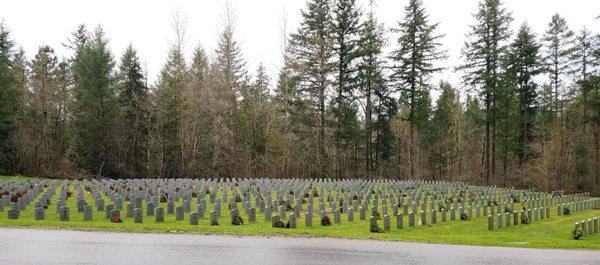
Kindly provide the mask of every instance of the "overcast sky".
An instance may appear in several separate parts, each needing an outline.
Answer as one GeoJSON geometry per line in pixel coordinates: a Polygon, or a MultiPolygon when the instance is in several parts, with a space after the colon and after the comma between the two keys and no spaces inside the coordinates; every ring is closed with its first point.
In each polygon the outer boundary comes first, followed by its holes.
{"type": "MultiPolygon", "coordinates": [[[[170,41],[175,38],[171,28],[172,15],[179,8],[187,19],[187,37],[186,50],[189,59],[194,46],[201,45],[211,55],[216,43],[224,12],[225,0],[153,1],[98,0],[94,1],[70,0],[35,1],[31,0],[0,0],[0,17],[12,32],[12,37],[25,51],[29,59],[33,57],[40,45],[51,45],[60,57],[70,55],[62,45],[79,23],[86,23],[89,29],[101,25],[110,39],[110,47],[117,61],[127,45],[132,42],[148,71],[150,83],[154,82],[166,58],[170,41]]],[[[301,19],[300,10],[305,7],[305,0],[232,0],[236,15],[235,38],[239,41],[251,74],[261,62],[266,66],[270,76],[275,79],[282,62],[281,56],[282,22],[287,16],[288,32],[294,31],[301,19]]],[[[513,33],[522,22],[527,22],[540,36],[544,31],[552,15],[558,12],[566,19],[571,29],[578,31],[585,26],[597,34],[600,28],[600,21],[593,19],[600,15],[600,0],[504,0],[505,7],[513,13],[514,21],[512,25],[513,33]]],[[[439,33],[445,34],[443,45],[449,52],[449,59],[442,65],[451,68],[459,63],[460,50],[463,46],[468,25],[473,24],[472,14],[476,11],[479,0],[423,0],[432,21],[440,22],[439,33]]],[[[404,14],[404,7],[409,0],[377,0],[375,11],[379,21],[392,28],[404,14]]],[[[458,75],[450,70],[435,76],[436,82],[440,79],[448,80],[455,84],[459,81],[458,75]]],[[[368,9],[368,0],[356,0],[364,9],[368,9]]],[[[393,48],[394,35],[387,34],[393,48]]]]}

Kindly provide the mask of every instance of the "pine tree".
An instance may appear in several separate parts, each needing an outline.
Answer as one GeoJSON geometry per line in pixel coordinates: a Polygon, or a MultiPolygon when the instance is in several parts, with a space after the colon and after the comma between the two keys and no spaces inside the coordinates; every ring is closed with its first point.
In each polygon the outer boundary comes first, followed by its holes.
{"type": "Polygon", "coordinates": [[[436,30],[439,23],[430,24],[428,16],[421,0],[410,0],[408,5],[405,9],[405,16],[403,21],[399,22],[399,26],[395,31],[401,34],[397,41],[398,48],[392,52],[391,58],[394,62],[392,79],[395,83],[396,89],[401,91],[406,94],[407,102],[409,109],[408,118],[409,126],[409,156],[410,176],[414,177],[418,175],[415,168],[416,160],[416,148],[418,144],[415,139],[417,123],[422,123],[426,120],[417,120],[425,118],[423,115],[417,115],[417,106],[424,106],[427,94],[430,88],[429,79],[432,74],[442,69],[434,65],[435,62],[445,58],[445,52],[440,50],[441,43],[438,41],[444,36],[436,34],[436,30]]]}
{"type": "Polygon", "coordinates": [[[574,51],[573,45],[574,37],[574,33],[568,27],[566,20],[558,14],[554,14],[549,24],[543,39],[545,50],[544,59],[546,66],[546,70],[549,75],[550,83],[553,90],[554,111],[555,115],[560,114],[562,108],[560,102],[565,93],[563,85],[567,74],[572,71],[573,64],[572,60],[574,51]]]}
{"type": "Polygon", "coordinates": [[[299,79],[299,89],[305,96],[306,103],[310,108],[314,108],[316,115],[318,119],[316,123],[317,139],[316,151],[318,155],[315,159],[315,164],[318,168],[314,170],[314,175],[320,177],[327,176],[329,171],[327,167],[327,163],[328,157],[326,149],[326,108],[327,92],[330,87],[330,83],[329,76],[333,73],[332,62],[333,51],[332,48],[333,41],[331,31],[331,26],[332,16],[330,8],[330,4],[328,0],[310,0],[307,5],[307,9],[302,11],[302,22],[297,32],[291,36],[290,47],[290,54],[293,65],[299,79]]]}
{"type": "Polygon", "coordinates": [[[102,176],[114,176],[118,174],[117,163],[117,158],[115,154],[114,127],[117,112],[116,95],[113,83],[113,70],[114,64],[112,55],[108,48],[108,42],[101,28],[97,28],[89,42],[82,45],[77,52],[73,63],[73,67],[76,77],[74,92],[73,121],[73,143],[78,165],[91,174],[102,176]]]}
{"type": "Polygon", "coordinates": [[[148,128],[148,90],[136,50],[130,44],[125,51],[121,59],[118,76],[119,77],[118,88],[119,120],[119,139],[121,172],[123,177],[132,177],[139,178],[147,176],[148,128]]]}
{"type": "Polygon", "coordinates": [[[466,84],[479,89],[484,102],[485,116],[485,133],[482,164],[484,169],[483,179],[488,186],[495,175],[495,128],[496,106],[496,93],[499,86],[501,74],[501,59],[506,49],[506,43],[510,36],[509,25],[512,20],[511,15],[502,5],[501,0],[482,0],[479,4],[478,11],[474,16],[476,23],[472,25],[466,42],[462,52],[465,64],[458,68],[465,71],[463,78],[466,84]]]}

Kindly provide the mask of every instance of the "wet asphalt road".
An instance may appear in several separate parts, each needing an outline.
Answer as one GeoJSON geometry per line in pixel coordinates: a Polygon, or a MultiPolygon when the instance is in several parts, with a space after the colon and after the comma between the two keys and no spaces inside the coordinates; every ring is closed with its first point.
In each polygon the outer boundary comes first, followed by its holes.
{"type": "Polygon", "coordinates": [[[0,264],[205,264],[233,264],[237,265],[258,264],[327,264],[331,265],[366,264],[529,264],[600,264],[600,251],[554,250],[443,245],[431,244],[314,238],[247,237],[163,234],[112,233],[57,230],[44,230],[0,228],[0,264]]]}

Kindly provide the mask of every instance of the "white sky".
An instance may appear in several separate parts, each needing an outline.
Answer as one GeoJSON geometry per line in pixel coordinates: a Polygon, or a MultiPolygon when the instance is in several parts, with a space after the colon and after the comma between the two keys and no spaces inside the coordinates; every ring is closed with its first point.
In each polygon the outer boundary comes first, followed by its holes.
{"type": "MultiPolygon", "coordinates": [[[[54,48],[60,57],[69,57],[69,53],[62,45],[79,23],[84,23],[91,29],[101,24],[110,40],[110,46],[117,62],[126,46],[131,42],[138,51],[138,55],[148,69],[150,84],[154,82],[166,58],[170,41],[175,38],[171,28],[172,14],[179,8],[187,19],[187,37],[186,50],[189,60],[194,46],[201,45],[210,55],[215,48],[226,0],[135,1],[115,0],[54,0],[50,1],[16,0],[0,0],[0,19],[4,19],[12,33],[12,37],[25,51],[29,59],[33,57],[40,45],[47,44],[54,48]]],[[[287,13],[288,33],[294,31],[301,19],[300,10],[305,7],[305,0],[232,0],[236,16],[236,28],[235,37],[240,44],[250,72],[254,74],[256,68],[262,61],[274,83],[282,61],[281,57],[282,21],[287,13]]],[[[512,25],[513,31],[525,20],[541,37],[553,13],[559,12],[565,18],[572,30],[578,31],[584,26],[597,34],[600,28],[600,20],[593,19],[600,15],[600,0],[504,0],[505,7],[513,13],[514,21],[512,25]]],[[[439,32],[446,35],[442,41],[445,49],[449,50],[449,59],[442,65],[451,68],[459,64],[460,50],[463,46],[468,26],[474,22],[472,15],[477,9],[478,0],[424,0],[431,21],[440,21],[439,32]]],[[[379,21],[384,23],[388,29],[404,16],[404,7],[409,0],[377,0],[375,11],[379,21]]],[[[443,79],[457,85],[460,77],[450,69],[436,76],[434,82],[443,79]]],[[[368,10],[368,0],[357,0],[364,10],[368,10]]],[[[389,43],[393,45],[394,37],[388,34],[389,43]]]]}

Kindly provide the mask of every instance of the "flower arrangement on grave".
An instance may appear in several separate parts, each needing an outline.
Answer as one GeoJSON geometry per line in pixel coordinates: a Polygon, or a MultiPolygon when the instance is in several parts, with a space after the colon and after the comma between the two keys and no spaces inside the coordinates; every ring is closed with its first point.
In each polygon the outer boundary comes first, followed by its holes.
{"type": "Polygon", "coordinates": [[[242,202],[242,199],[240,195],[239,194],[235,194],[235,199],[234,197],[235,202],[242,202]]]}
{"type": "Polygon", "coordinates": [[[293,205],[292,207],[290,203],[286,203],[286,211],[289,211],[287,212],[291,211],[295,210],[294,209],[293,205]]]}
{"type": "Polygon", "coordinates": [[[119,214],[118,214],[114,216],[113,216],[111,220],[112,223],[122,223],[122,220],[119,214]]]}
{"type": "Polygon", "coordinates": [[[583,236],[583,232],[581,228],[577,227],[573,229],[572,234],[573,239],[578,240],[582,238],[583,236]]]}
{"type": "Polygon", "coordinates": [[[569,208],[567,207],[566,206],[563,210],[563,214],[566,215],[571,215],[571,212],[569,208]]]}
{"type": "Polygon", "coordinates": [[[242,217],[238,214],[234,215],[231,218],[232,225],[243,225],[244,223],[244,221],[242,217]]]}
{"type": "Polygon", "coordinates": [[[326,215],[322,217],[321,220],[321,225],[323,226],[327,226],[331,225],[331,221],[329,217],[326,215]]]}
{"type": "Polygon", "coordinates": [[[168,195],[165,195],[160,198],[160,203],[166,203],[168,200],[168,195]]]}
{"type": "Polygon", "coordinates": [[[530,224],[530,221],[528,217],[524,214],[522,214],[521,217],[521,223],[524,224],[530,224]]]}
{"type": "Polygon", "coordinates": [[[460,219],[464,221],[468,221],[469,220],[469,216],[465,213],[463,212],[462,214],[461,212],[460,219]]]}

